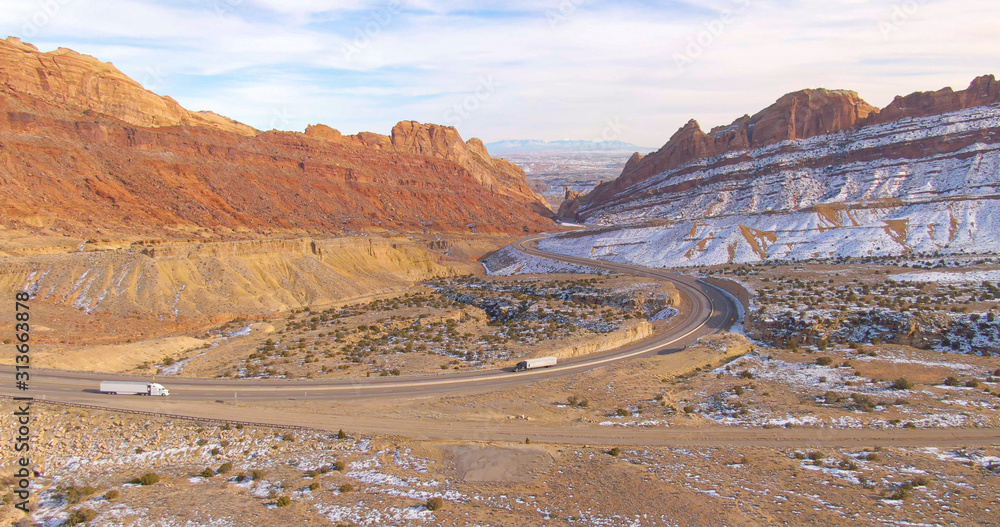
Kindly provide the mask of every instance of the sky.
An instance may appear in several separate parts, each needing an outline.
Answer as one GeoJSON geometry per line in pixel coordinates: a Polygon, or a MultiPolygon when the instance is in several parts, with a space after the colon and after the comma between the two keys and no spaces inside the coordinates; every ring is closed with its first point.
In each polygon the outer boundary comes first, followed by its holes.
{"type": "Polygon", "coordinates": [[[696,1],[473,0],[173,0],[0,0],[0,33],[19,37],[46,52],[64,46],[112,63],[155,93],[172,96],[188,109],[215,111],[258,128],[302,131],[308,124],[323,123],[349,134],[364,131],[387,133],[401,119],[457,126],[464,138],[617,140],[657,148],[692,117],[706,130],[763,109],[786,92],[816,87],[856,90],[866,101],[882,108],[898,95],[950,86],[962,90],[975,76],[1000,73],[1000,3],[993,0],[717,0],[696,1]]]}

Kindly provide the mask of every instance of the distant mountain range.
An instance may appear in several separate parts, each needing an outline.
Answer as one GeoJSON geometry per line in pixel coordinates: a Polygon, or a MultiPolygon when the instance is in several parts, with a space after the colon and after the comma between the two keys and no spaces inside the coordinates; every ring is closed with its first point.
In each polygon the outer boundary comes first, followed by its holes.
{"type": "Polygon", "coordinates": [[[619,141],[562,140],[550,141],[523,139],[510,139],[485,144],[492,152],[515,151],[607,151],[650,152],[656,148],[641,147],[630,143],[619,141]]]}

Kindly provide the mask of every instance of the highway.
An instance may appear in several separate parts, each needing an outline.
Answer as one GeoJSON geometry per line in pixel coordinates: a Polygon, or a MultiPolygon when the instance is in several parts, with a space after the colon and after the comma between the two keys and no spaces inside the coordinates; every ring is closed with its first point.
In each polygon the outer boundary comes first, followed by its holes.
{"type": "MultiPolygon", "coordinates": [[[[526,436],[535,441],[571,444],[794,447],[815,446],[964,446],[997,444],[997,435],[994,429],[936,429],[888,430],[811,428],[775,429],[716,426],[707,427],[629,428],[595,426],[584,423],[539,423],[483,417],[404,415],[366,410],[345,412],[346,408],[366,409],[365,402],[420,399],[454,394],[487,392],[576,374],[632,358],[672,353],[684,349],[701,337],[728,329],[739,312],[729,296],[691,277],[667,271],[555,254],[539,250],[535,244],[542,234],[516,241],[515,247],[528,254],[620,273],[672,281],[685,299],[679,318],[669,329],[640,342],[605,352],[562,361],[555,367],[516,373],[510,368],[413,376],[323,380],[226,380],[170,377],[157,379],[171,389],[170,397],[114,396],[96,392],[100,380],[139,380],[134,376],[33,369],[31,397],[48,402],[90,405],[104,409],[143,412],[186,418],[249,422],[264,425],[293,426],[335,431],[344,428],[355,432],[403,435],[419,440],[523,441],[526,436]]],[[[8,383],[0,383],[0,395],[26,395],[12,392],[8,383]]],[[[14,378],[11,366],[1,366],[0,374],[14,378]]]]}
{"type": "MultiPolygon", "coordinates": [[[[564,256],[539,250],[533,245],[542,235],[537,235],[517,241],[515,246],[529,254],[626,274],[673,281],[684,299],[681,319],[666,331],[639,342],[610,351],[561,361],[554,367],[515,373],[509,368],[411,376],[321,380],[234,380],[169,377],[157,379],[169,388],[171,401],[254,400],[270,400],[296,398],[345,399],[375,397],[412,397],[443,394],[467,390],[483,391],[502,388],[575,374],[630,358],[675,352],[687,347],[701,337],[730,327],[738,312],[731,298],[712,287],[687,276],[656,269],[564,256]]],[[[135,397],[105,395],[97,392],[96,388],[101,380],[140,380],[134,376],[53,370],[34,369],[32,377],[32,397],[52,401],[93,404],[111,408],[120,407],[123,398],[130,399],[128,407],[134,408],[135,397]]],[[[0,373],[12,375],[12,367],[0,367],[0,373]]],[[[0,390],[3,395],[17,395],[6,389],[0,390]]]]}

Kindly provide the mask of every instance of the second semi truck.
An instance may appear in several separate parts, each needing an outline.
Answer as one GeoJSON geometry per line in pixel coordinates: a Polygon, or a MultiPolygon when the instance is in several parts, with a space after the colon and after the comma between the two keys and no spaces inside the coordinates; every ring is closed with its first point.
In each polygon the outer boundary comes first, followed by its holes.
{"type": "Polygon", "coordinates": [[[557,357],[540,357],[519,362],[515,367],[515,372],[517,372],[546,367],[550,367],[556,365],[557,361],[557,357]]]}
{"type": "Polygon", "coordinates": [[[169,395],[169,390],[159,383],[145,382],[111,381],[102,381],[100,384],[100,392],[118,395],[134,395],[165,396],[169,395]]]}

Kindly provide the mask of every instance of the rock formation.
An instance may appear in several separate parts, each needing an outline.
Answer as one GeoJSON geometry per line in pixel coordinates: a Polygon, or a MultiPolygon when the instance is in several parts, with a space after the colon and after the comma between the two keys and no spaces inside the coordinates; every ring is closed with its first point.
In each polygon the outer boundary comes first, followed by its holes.
{"type": "Polygon", "coordinates": [[[390,136],[365,132],[348,137],[325,125],[310,126],[305,134],[274,131],[264,132],[208,112],[189,112],[172,99],[150,92],[106,62],[65,49],[44,53],[11,37],[0,41],[0,205],[1,226],[36,230],[39,234],[191,236],[243,238],[283,232],[320,235],[364,231],[417,231],[507,233],[542,230],[552,225],[547,204],[530,189],[524,172],[504,160],[491,158],[480,140],[463,141],[455,128],[406,122],[397,125],[390,136]]]}
{"type": "Polygon", "coordinates": [[[787,141],[798,141],[842,131],[861,129],[868,126],[895,122],[907,118],[932,116],[1000,102],[1000,85],[991,74],[974,80],[967,90],[956,92],[949,87],[935,92],[920,92],[897,98],[882,111],[865,102],[854,91],[817,89],[794,92],[781,97],[776,103],[752,116],[741,117],[728,126],[714,128],[708,133],[703,132],[697,122],[692,120],[676,132],[662,148],[644,157],[637,153],[630,159],[617,179],[597,187],[586,196],[564,202],[560,207],[559,217],[582,221],[612,202],[621,202],[630,200],[629,188],[665,172],[697,165],[697,170],[707,169],[697,161],[716,158],[721,165],[752,155],[755,150],[787,141]]]}
{"type": "Polygon", "coordinates": [[[676,266],[774,260],[952,253],[1000,253],[1000,87],[992,76],[983,76],[962,91],[943,90],[900,97],[878,112],[848,91],[809,90],[788,95],[760,113],[704,134],[693,120],[675,134],[662,149],[646,156],[633,155],[619,178],[560,206],[561,218],[622,227],[547,240],[542,247],[554,251],[649,265],[676,266]]]}
{"type": "Polygon", "coordinates": [[[727,126],[714,128],[708,133],[703,132],[699,124],[693,119],[676,132],[662,148],[644,157],[636,153],[629,159],[620,177],[597,188],[581,201],[565,201],[558,214],[563,217],[574,217],[577,210],[584,204],[599,204],[631,186],[662,172],[679,167],[694,160],[719,156],[727,153],[763,147],[783,141],[804,139],[852,127],[877,109],[860,99],[857,93],[843,90],[809,89],[787,94],[767,108],[752,116],[743,116],[727,126]]]}

